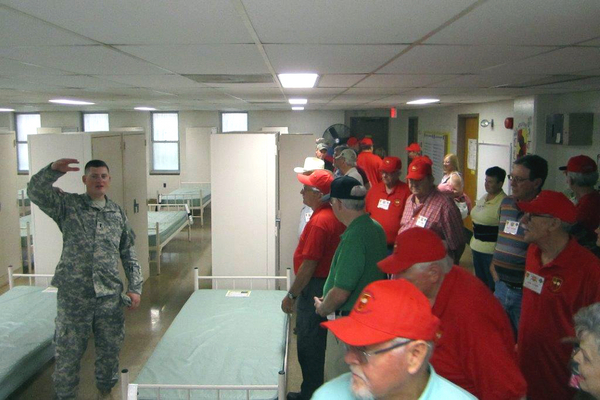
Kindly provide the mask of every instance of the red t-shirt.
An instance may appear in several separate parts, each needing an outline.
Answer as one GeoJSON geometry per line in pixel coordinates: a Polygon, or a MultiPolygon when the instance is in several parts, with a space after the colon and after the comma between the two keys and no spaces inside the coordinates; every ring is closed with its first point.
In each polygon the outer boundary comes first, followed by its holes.
{"type": "Polygon", "coordinates": [[[376,182],[381,182],[382,178],[381,177],[380,169],[383,162],[381,158],[371,152],[361,152],[357,158],[357,162],[358,166],[362,168],[365,172],[372,187],[376,182]]]}
{"type": "Polygon", "coordinates": [[[387,245],[394,244],[400,226],[400,222],[406,201],[411,194],[410,190],[405,182],[399,181],[391,193],[387,193],[385,184],[382,182],[377,183],[371,187],[366,196],[366,210],[383,228],[386,234],[387,245]],[[381,204],[380,200],[385,200],[381,204]]]}
{"type": "Polygon", "coordinates": [[[312,277],[327,278],[333,257],[340,241],[340,237],[346,227],[335,216],[329,204],[326,203],[314,211],[309,221],[306,225],[300,237],[298,245],[294,253],[294,273],[298,274],[300,266],[304,260],[309,260],[318,261],[317,267],[312,277]]]}
{"type": "Polygon", "coordinates": [[[461,267],[454,266],[446,276],[436,298],[432,311],[441,321],[441,334],[435,346],[431,362],[437,373],[471,393],[481,400],[502,400],[519,399],[526,394],[526,383],[518,367],[512,328],[504,310],[499,302],[482,282],[461,267]]]}
{"type": "Polygon", "coordinates": [[[584,226],[588,231],[593,232],[600,224],[600,194],[598,191],[594,191],[583,196],[578,202],[576,206],[577,208],[577,222],[584,226]]]}
{"type": "Polygon", "coordinates": [[[532,400],[561,400],[573,398],[575,391],[569,387],[570,370],[568,366],[573,345],[561,343],[561,339],[575,336],[573,317],[578,310],[600,300],[600,261],[572,237],[563,251],[552,261],[545,265],[541,265],[541,251],[536,244],[531,244],[528,249],[526,264],[526,278],[528,272],[541,276],[544,280],[540,295],[527,287],[527,277],[523,289],[522,309],[519,326],[518,350],[520,367],[528,383],[528,398],[532,400]]]}

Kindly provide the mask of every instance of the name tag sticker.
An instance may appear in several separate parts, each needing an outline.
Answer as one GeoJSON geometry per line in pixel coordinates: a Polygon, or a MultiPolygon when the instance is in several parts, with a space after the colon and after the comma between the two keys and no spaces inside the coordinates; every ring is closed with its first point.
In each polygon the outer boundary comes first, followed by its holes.
{"type": "Polygon", "coordinates": [[[520,224],[519,221],[506,221],[506,223],[504,229],[504,233],[515,235],[518,233],[518,229],[520,224]]]}
{"type": "Polygon", "coordinates": [[[377,208],[388,210],[391,202],[389,200],[381,199],[380,198],[377,208]]]}
{"type": "Polygon", "coordinates": [[[420,215],[417,220],[416,225],[419,227],[425,228],[428,218],[421,215],[420,215]]]}
{"type": "Polygon", "coordinates": [[[312,216],[312,212],[308,213],[306,213],[305,216],[305,222],[309,222],[312,216]]]}
{"type": "Polygon", "coordinates": [[[533,291],[538,294],[542,294],[541,293],[544,283],[545,278],[542,277],[534,273],[530,272],[527,271],[525,275],[524,282],[523,286],[533,291]]]}

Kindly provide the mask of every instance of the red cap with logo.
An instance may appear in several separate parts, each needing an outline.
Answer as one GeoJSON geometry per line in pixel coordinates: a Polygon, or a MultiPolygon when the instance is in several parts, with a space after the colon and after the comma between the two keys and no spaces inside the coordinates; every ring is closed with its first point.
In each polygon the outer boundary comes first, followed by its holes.
{"type": "Polygon", "coordinates": [[[406,270],[417,263],[438,261],[446,257],[447,252],[441,239],[436,233],[431,230],[419,227],[414,227],[400,233],[396,238],[393,252],[390,256],[377,263],[378,267],[384,272],[390,274],[395,274],[406,270]]]}
{"type": "Polygon", "coordinates": [[[407,148],[406,146],[406,151],[411,152],[421,152],[421,148],[419,144],[417,143],[411,143],[407,148]]]}
{"type": "Polygon", "coordinates": [[[359,143],[357,139],[356,138],[352,136],[347,140],[346,145],[350,147],[354,146],[359,143]]]}
{"type": "Polygon", "coordinates": [[[408,179],[417,180],[421,180],[428,176],[432,175],[432,163],[430,159],[426,156],[422,156],[414,159],[410,164],[408,170],[409,171],[406,177],[408,179]]]}
{"type": "Polygon", "coordinates": [[[381,163],[380,171],[385,171],[383,172],[391,173],[401,169],[402,168],[402,164],[401,160],[397,157],[393,157],[390,156],[383,158],[382,165],[381,163]]]}
{"type": "Polygon", "coordinates": [[[329,329],[341,341],[352,346],[366,346],[388,341],[398,337],[416,340],[434,341],[440,320],[432,314],[431,306],[427,298],[411,283],[403,279],[398,280],[382,280],[373,282],[364,288],[348,317],[343,317],[335,320],[322,323],[321,326],[329,329]]]}
{"type": "Polygon", "coordinates": [[[370,146],[374,145],[373,144],[373,140],[371,138],[365,137],[360,142],[361,145],[370,146]]]}
{"type": "Polygon", "coordinates": [[[535,198],[528,202],[518,202],[517,204],[519,209],[524,212],[534,214],[550,215],[568,223],[576,223],[577,211],[575,205],[562,193],[548,190],[544,190],[535,198]]]}
{"type": "Polygon", "coordinates": [[[308,175],[300,174],[297,175],[299,181],[304,185],[311,186],[316,188],[325,195],[330,193],[331,188],[331,184],[334,179],[330,171],[324,170],[315,170],[312,174],[308,175]]]}
{"type": "Polygon", "coordinates": [[[597,171],[597,165],[595,161],[589,157],[585,155],[578,155],[580,156],[571,157],[568,161],[567,165],[559,167],[559,170],[566,170],[567,172],[584,173],[582,174],[592,173],[597,171]]]}

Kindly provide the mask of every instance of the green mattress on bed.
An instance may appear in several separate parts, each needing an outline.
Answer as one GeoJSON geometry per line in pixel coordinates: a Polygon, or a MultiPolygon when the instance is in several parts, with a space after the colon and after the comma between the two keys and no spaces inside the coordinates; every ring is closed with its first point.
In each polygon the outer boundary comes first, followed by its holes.
{"type": "MultiPolygon", "coordinates": [[[[287,325],[287,316],[281,311],[280,304],[286,292],[275,290],[251,290],[249,297],[226,297],[228,290],[198,290],[192,294],[163,337],[135,381],[137,383],[148,383],[210,385],[277,385],[279,372],[283,366],[287,325]]],[[[186,399],[186,392],[174,390],[161,390],[161,399],[186,399]]],[[[191,391],[191,399],[217,399],[216,391],[191,391]]],[[[251,391],[250,399],[272,399],[277,397],[276,391],[251,391]]],[[[245,399],[245,392],[224,391],[221,395],[221,399],[245,399]]],[[[156,399],[156,391],[149,389],[139,389],[139,399],[156,399]]]]}
{"type": "Polygon", "coordinates": [[[0,296],[0,399],[4,399],[51,359],[54,354],[54,347],[52,343],[55,327],[54,320],[56,316],[56,292],[44,292],[44,288],[33,286],[17,286],[0,296]]]}
{"type": "Polygon", "coordinates": [[[182,226],[187,222],[188,218],[187,212],[183,211],[161,211],[157,212],[148,212],[148,232],[149,246],[152,247],[156,246],[156,224],[158,221],[159,224],[161,243],[168,238],[182,226]]]}
{"type": "Polygon", "coordinates": [[[183,204],[189,202],[190,206],[195,207],[199,207],[208,203],[211,197],[211,191],[210,184],[208,183],[197,186],[184,186],[177,189],[172,192],[161,197],[161,204],[183,204]],[[202,203],[200,200],[200,193],[202,196],[202,203]]]}

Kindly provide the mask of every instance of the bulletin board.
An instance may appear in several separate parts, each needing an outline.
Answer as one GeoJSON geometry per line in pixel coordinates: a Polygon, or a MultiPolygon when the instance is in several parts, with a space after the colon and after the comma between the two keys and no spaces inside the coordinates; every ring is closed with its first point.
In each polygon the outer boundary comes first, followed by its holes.
{"type": "Polygon", "coordinates": [[[450,134],[441,132],[424,132],[422,146],[423,155],[427,155],[433,162],[432,169],[436,184],[438,184],[444,174],[443,171],[443,162],[444,156],[449,152],[449,140],[450,134]]]}

